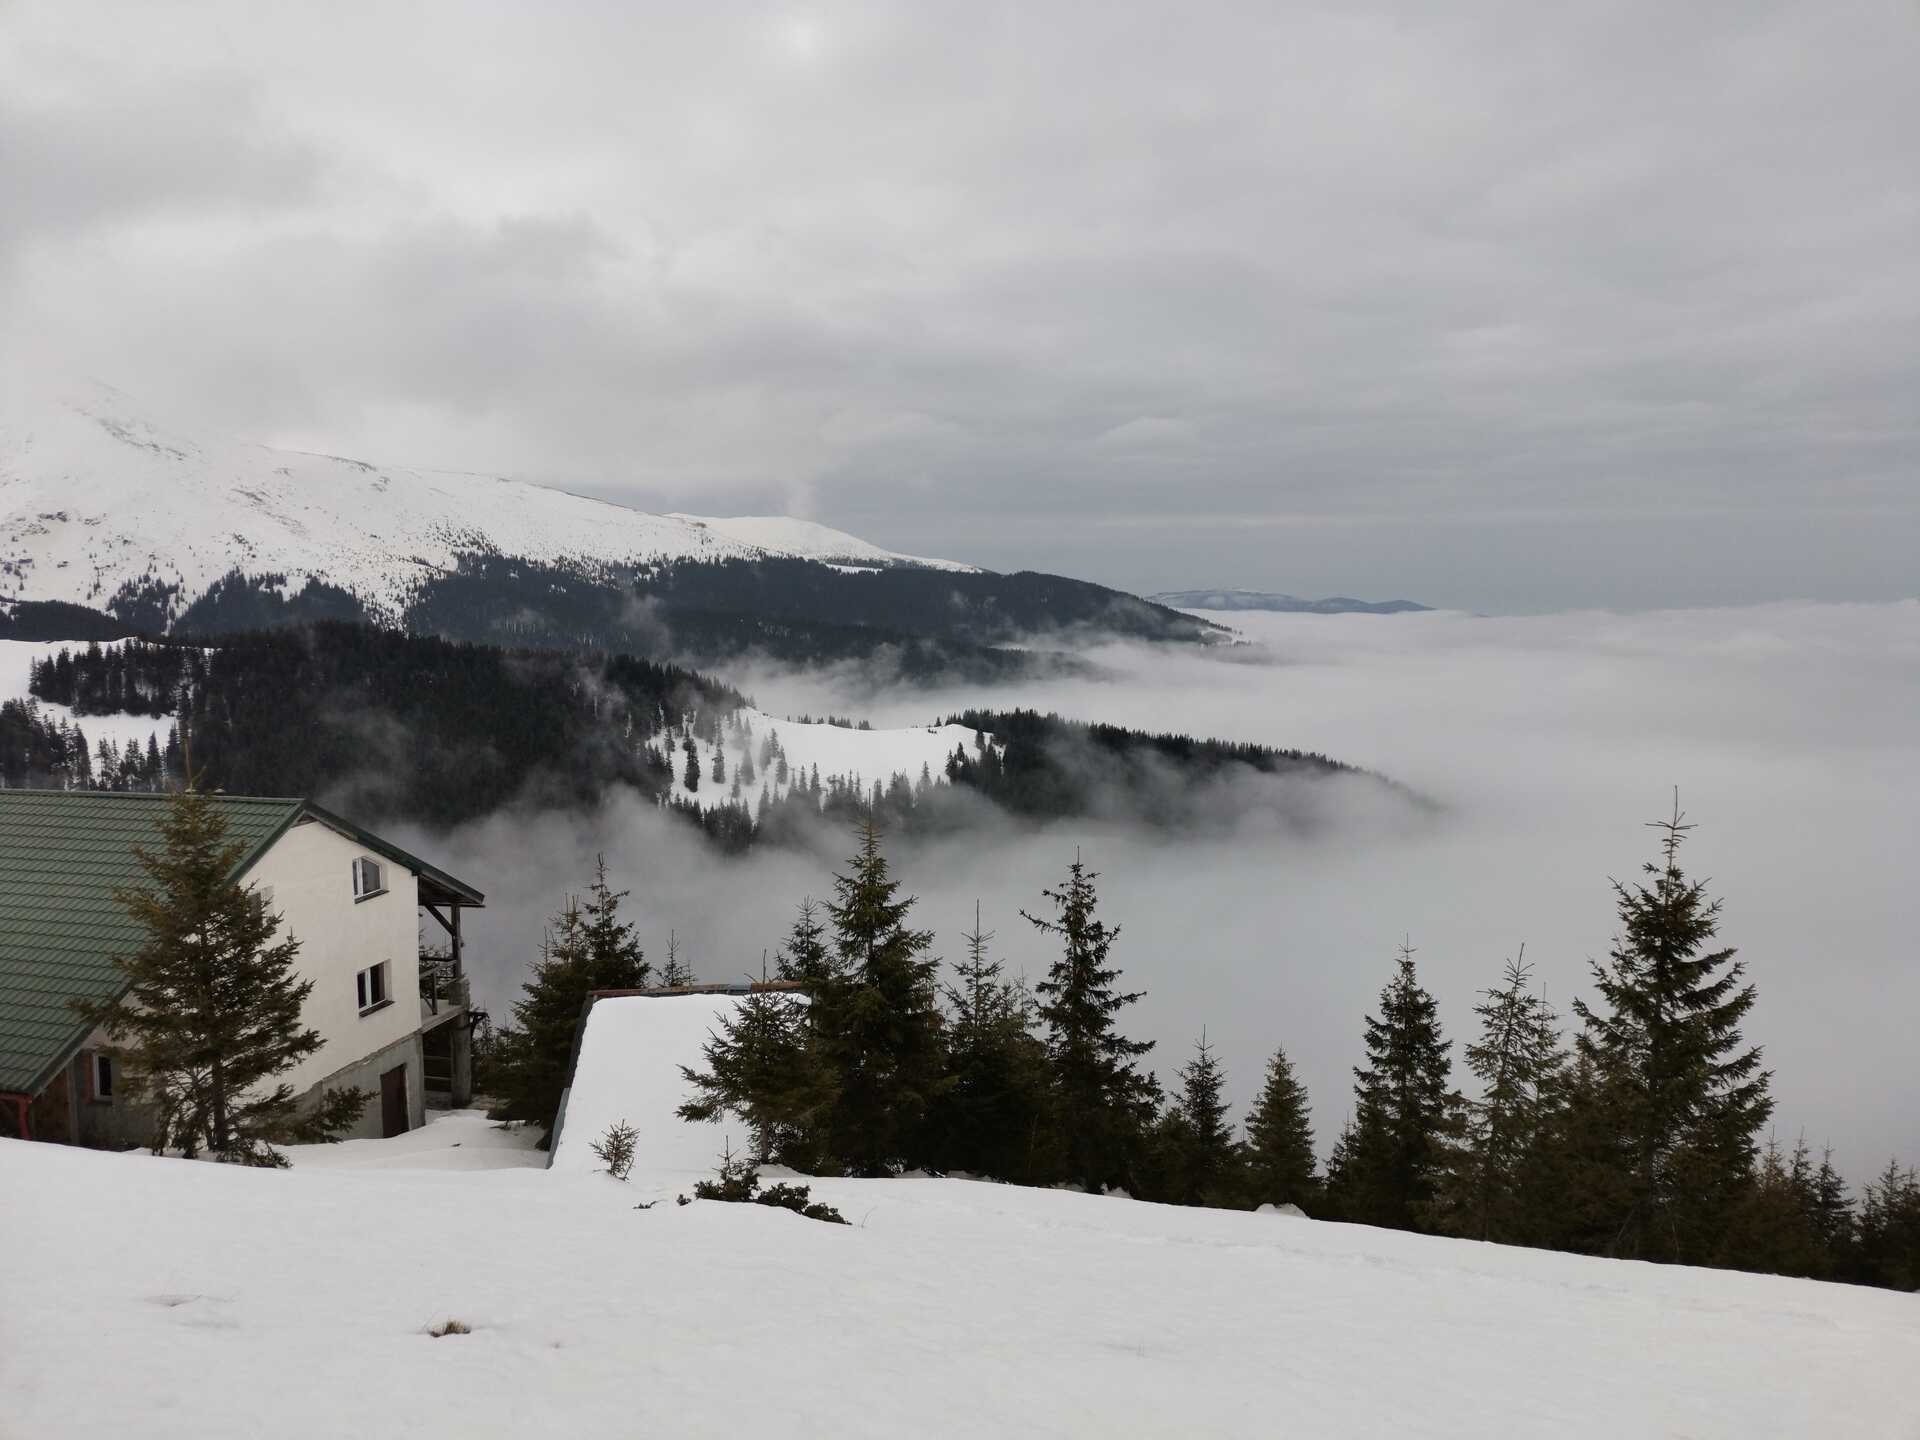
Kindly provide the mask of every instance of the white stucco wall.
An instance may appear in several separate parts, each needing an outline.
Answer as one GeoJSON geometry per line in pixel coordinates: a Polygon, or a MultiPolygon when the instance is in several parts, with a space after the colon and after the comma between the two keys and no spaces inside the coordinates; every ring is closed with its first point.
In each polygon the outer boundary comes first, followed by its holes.
{"type": "Polygon", "coordinates": [[[272,846],[246,874],[244,884],[272,887],[272,909],[283,918],[282,935],[291,934],[302,942],[295,966],[302,977],[315,981],[304,1008],[303,1021],[319,1031],[325,1044],[283,1077],[299,1093],[328,1076],[413,1034],[419,1028],[417,879],[411,872],[377,855],[387,888],[384,893],[357,902],[353,894],[352,861],[371,853],[317,821],[296,824],[272,846]],[[359,1013],[356,972],[382,960],[389,964],[391,1003],[364,1016],[359,1013]]]}

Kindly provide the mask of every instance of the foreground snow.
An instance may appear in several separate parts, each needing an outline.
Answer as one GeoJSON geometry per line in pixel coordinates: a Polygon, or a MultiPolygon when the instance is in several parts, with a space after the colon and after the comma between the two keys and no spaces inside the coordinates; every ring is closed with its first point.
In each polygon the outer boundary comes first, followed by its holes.
{"type": "Polygon", "coordinates": [[[0,1312],[0,1435],[52,1437],[121,1433],[153,1437],[447,1435],[940,1435],[1687,1436],[1920,1435],[1920,1305],[1914,1297],[1772,1278],[1591,1260],[1256,1214],[1192,1210],[957,1180],[813,1181],[853,1224],[833,1227],[762,1207],[672,1203],[729,1131],[674,1121],[678,1069],[729,1002],[699,998],[601,1003],[584,1039],[570,1123],[551,1170],[532,1168],[527,1136],[460,1112],[402,1138],[295,1152],[296,1169],[278,1174],[0,1141],[0,1181],[11,1245],[0,1312]],[[641,1130],[642,1164],[628,1185],[594,1172],[585,1141],[622,1114],[641,1130]],[[436,1340],[425,1332],[452,1318],[473,1331],[436,1340]]]}

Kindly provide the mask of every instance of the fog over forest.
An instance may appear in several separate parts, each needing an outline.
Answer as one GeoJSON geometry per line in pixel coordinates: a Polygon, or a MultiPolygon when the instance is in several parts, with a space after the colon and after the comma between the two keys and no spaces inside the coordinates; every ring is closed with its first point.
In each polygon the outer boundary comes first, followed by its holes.
{"type": "MultiPolygon", "coordinates": [[[[925,722],[964,703],[1037,704],[1091,719],[1317,749],[1395,776],[1441,804],[1434,817],[1400,812],[1358,785],[1353,809],[1313,838],[1246,820],[1233,840],[1172,841],[1083,824],[896,851],[897,868],[949,960],[978,900],[1010,968],[1039,977],[1051,952],[1020,916],[1081,848],[1100,873],[1104,913],[1125,928],[1115,956],[1146,997],[1127,1017],[1165,1079],[1203,1028],[1227,1061],[1238,1111],[1276,1041],[1290,1048],[1311,1091],[1322,1152],[1346,1115],[1362,1027],[1402,937],[1410,937],[1459,1053],[1475,996],[1520,944],[1562,1013],[1614,931],[1608,877],[1631,878],[1655,844],[1644,824],[1667,812],[1675,784],[1696,829],[1684,859],[1725,901],[1724,940],[1739,947],[1761,996],[1749,1029],[1775,1072],[1778,1133],[1831,1143],[1848,1174],[1863,1178],[1893,1153],[1920,1154],[1912,1091],[1910,1022],[1920,1003],[1911,900],[1912,797],[1920,791],[1920,602],[1878,606],[1780,605],[1733,610],[1486,618],[1453,613],[1392,617],[1230,616],[1248,643],[1223,652],[1113,647],[1098,653],[1103,677],[1024,685],[1005,694],[865,690],[855,678],[745,671],[736,676],[770,712],[863,713],[880,726],[925,722]]],[[[801,895],[829,893],[833,856],[761,851],[735,862],[712,858],[685,827],[635,803],[595,817],[501,817],[433,842],[447,866],[486,884],[491,904],[470,926],[480,1001],[503,1019],[540,927],[604,849],[657,960],[672,929],[703,980],[757,975],[762,949],[777,944],[801,895]]]]}

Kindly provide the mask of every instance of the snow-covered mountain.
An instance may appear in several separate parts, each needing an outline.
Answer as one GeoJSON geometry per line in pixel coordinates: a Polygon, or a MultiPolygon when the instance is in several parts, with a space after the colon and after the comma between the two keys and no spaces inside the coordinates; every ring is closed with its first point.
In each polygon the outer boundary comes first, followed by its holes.
{"type": "Polygon", "coordinates": [[[189,433],[149,418],[131,398],[105,385],[90,383],[9,396],[0,410],[0,598],[57,599],[101,608],[126,583],[150,576],[190,599],[235,568],[284,574],[295,590],[310,576],[350,591],[375,608],[394,612],[415,583],[452,568],[459,554],[488,551],[592,573],[607,566],[685,559],[792,557],[864,568],[907,566],[972,572],[976,567],[898,554],[813,522],[785,517],[714,518],[645,512],[518,480],[380,465],[335,456],[279,450],[223,436],[189,433]]]}

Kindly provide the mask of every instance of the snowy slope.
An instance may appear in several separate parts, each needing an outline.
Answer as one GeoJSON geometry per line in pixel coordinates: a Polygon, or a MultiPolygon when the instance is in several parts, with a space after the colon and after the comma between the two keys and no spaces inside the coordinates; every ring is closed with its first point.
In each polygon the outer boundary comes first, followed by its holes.
{"type": "Polygon", "coordinates": [[[942,766],[958,745],[974,751],[975,731],[955,724],[865,731],[826,723],[780,719],[750,708],[735,712],[716,741],[694,740],[702,780],[696,789],[686,786],[682,742],[663,739],[655,745],[673,765],[675,796],[708,807],[733,798],[733,779],[741,778],[739,799],[755,802],[763,789],[775,800],[817,771],[823,783],[839,776],[868,789],[901,773],[916,784],[924,772],[936,783],[947,783],[942,766]],[[726,781],[717,785],[710,779],[715,749],[724,752],[726,781]],[[777,765],[780,755],[787,760],[784,780],[777,765]],[[767,761],[769,738],[774,742],[775,754],[767,761]],[[751,770],[743,763],[751,756],[751,770]]]}
{"type": "Polygon", "coordinates": [[[723,519],[651,514],[516,480],[375,465],[338,457],[277,450],[224,437],[181,433],[143,416],[132,399],[104,385],[7,396],[0,411],[0,594],[101,605],[125,582],[150,572],[193,597],[231,569],[286,573],[296,588],[311,574],[381,605],[396,607],[413,580],[450,567],[461,551],[485,550],[588,570],[604,564],[775,555],[873,565],[907,563],[957,569],[973,567],[893,555],[869,543],[809,522],[773,517],[723,519]]]}
{"type": "Polygon", "coordinates": [[[11,1235],[0,1315],[0,1436],[52,1440],[124,1433],[157,1440],[404,1435],[944,1436],[1709,1437],[1920,1436],[1920,1309],[1912,1296],[1804,1281],[1591,1259],[1242,1212],[1206,1211],[958,1180],[811,1181],[853,1224],[833,1227],[761,1207],[674,1202],[698,1160],[698,1132],[645,1146],[698,1044],[702,1002],[648,999],[645,1024],[610,1027],[609,1063],[581,1112],[628,1113],[643,1132],[642,1163],[628,1185],[581,1169],[565,1147],[552,1170],[530,1169],[522,1135],[479,1140],[475,1116],[449,1116],[410,1136],[295,1156],[295,1169],[274,1173],[0,1140],[0,1186],[11,1235]],[[436,1340],[424,1332],[451,1318],[473,1331],[436,1340]]]}
{"type": "MultiPolygon", "coordinates": [[[[174,722],[172,717],[152,717],[123,714],[101,715],[77,715],[67,706],[33,698],[29,692],[30,668],[34,661],[49,658],[64,650],[85,650],[85,643],[0,640],[0,701],[14,699],[36,703],[44,717],[53,720],[68,720],[80,726],[90,744],[97,745],[102,738],[110,740],[123,751],[130,742],[143,748],[150,736],[163,746],[174,722]]],[[[105,642],[100,648],[111,651],[117,642],[105,642]]]]}

